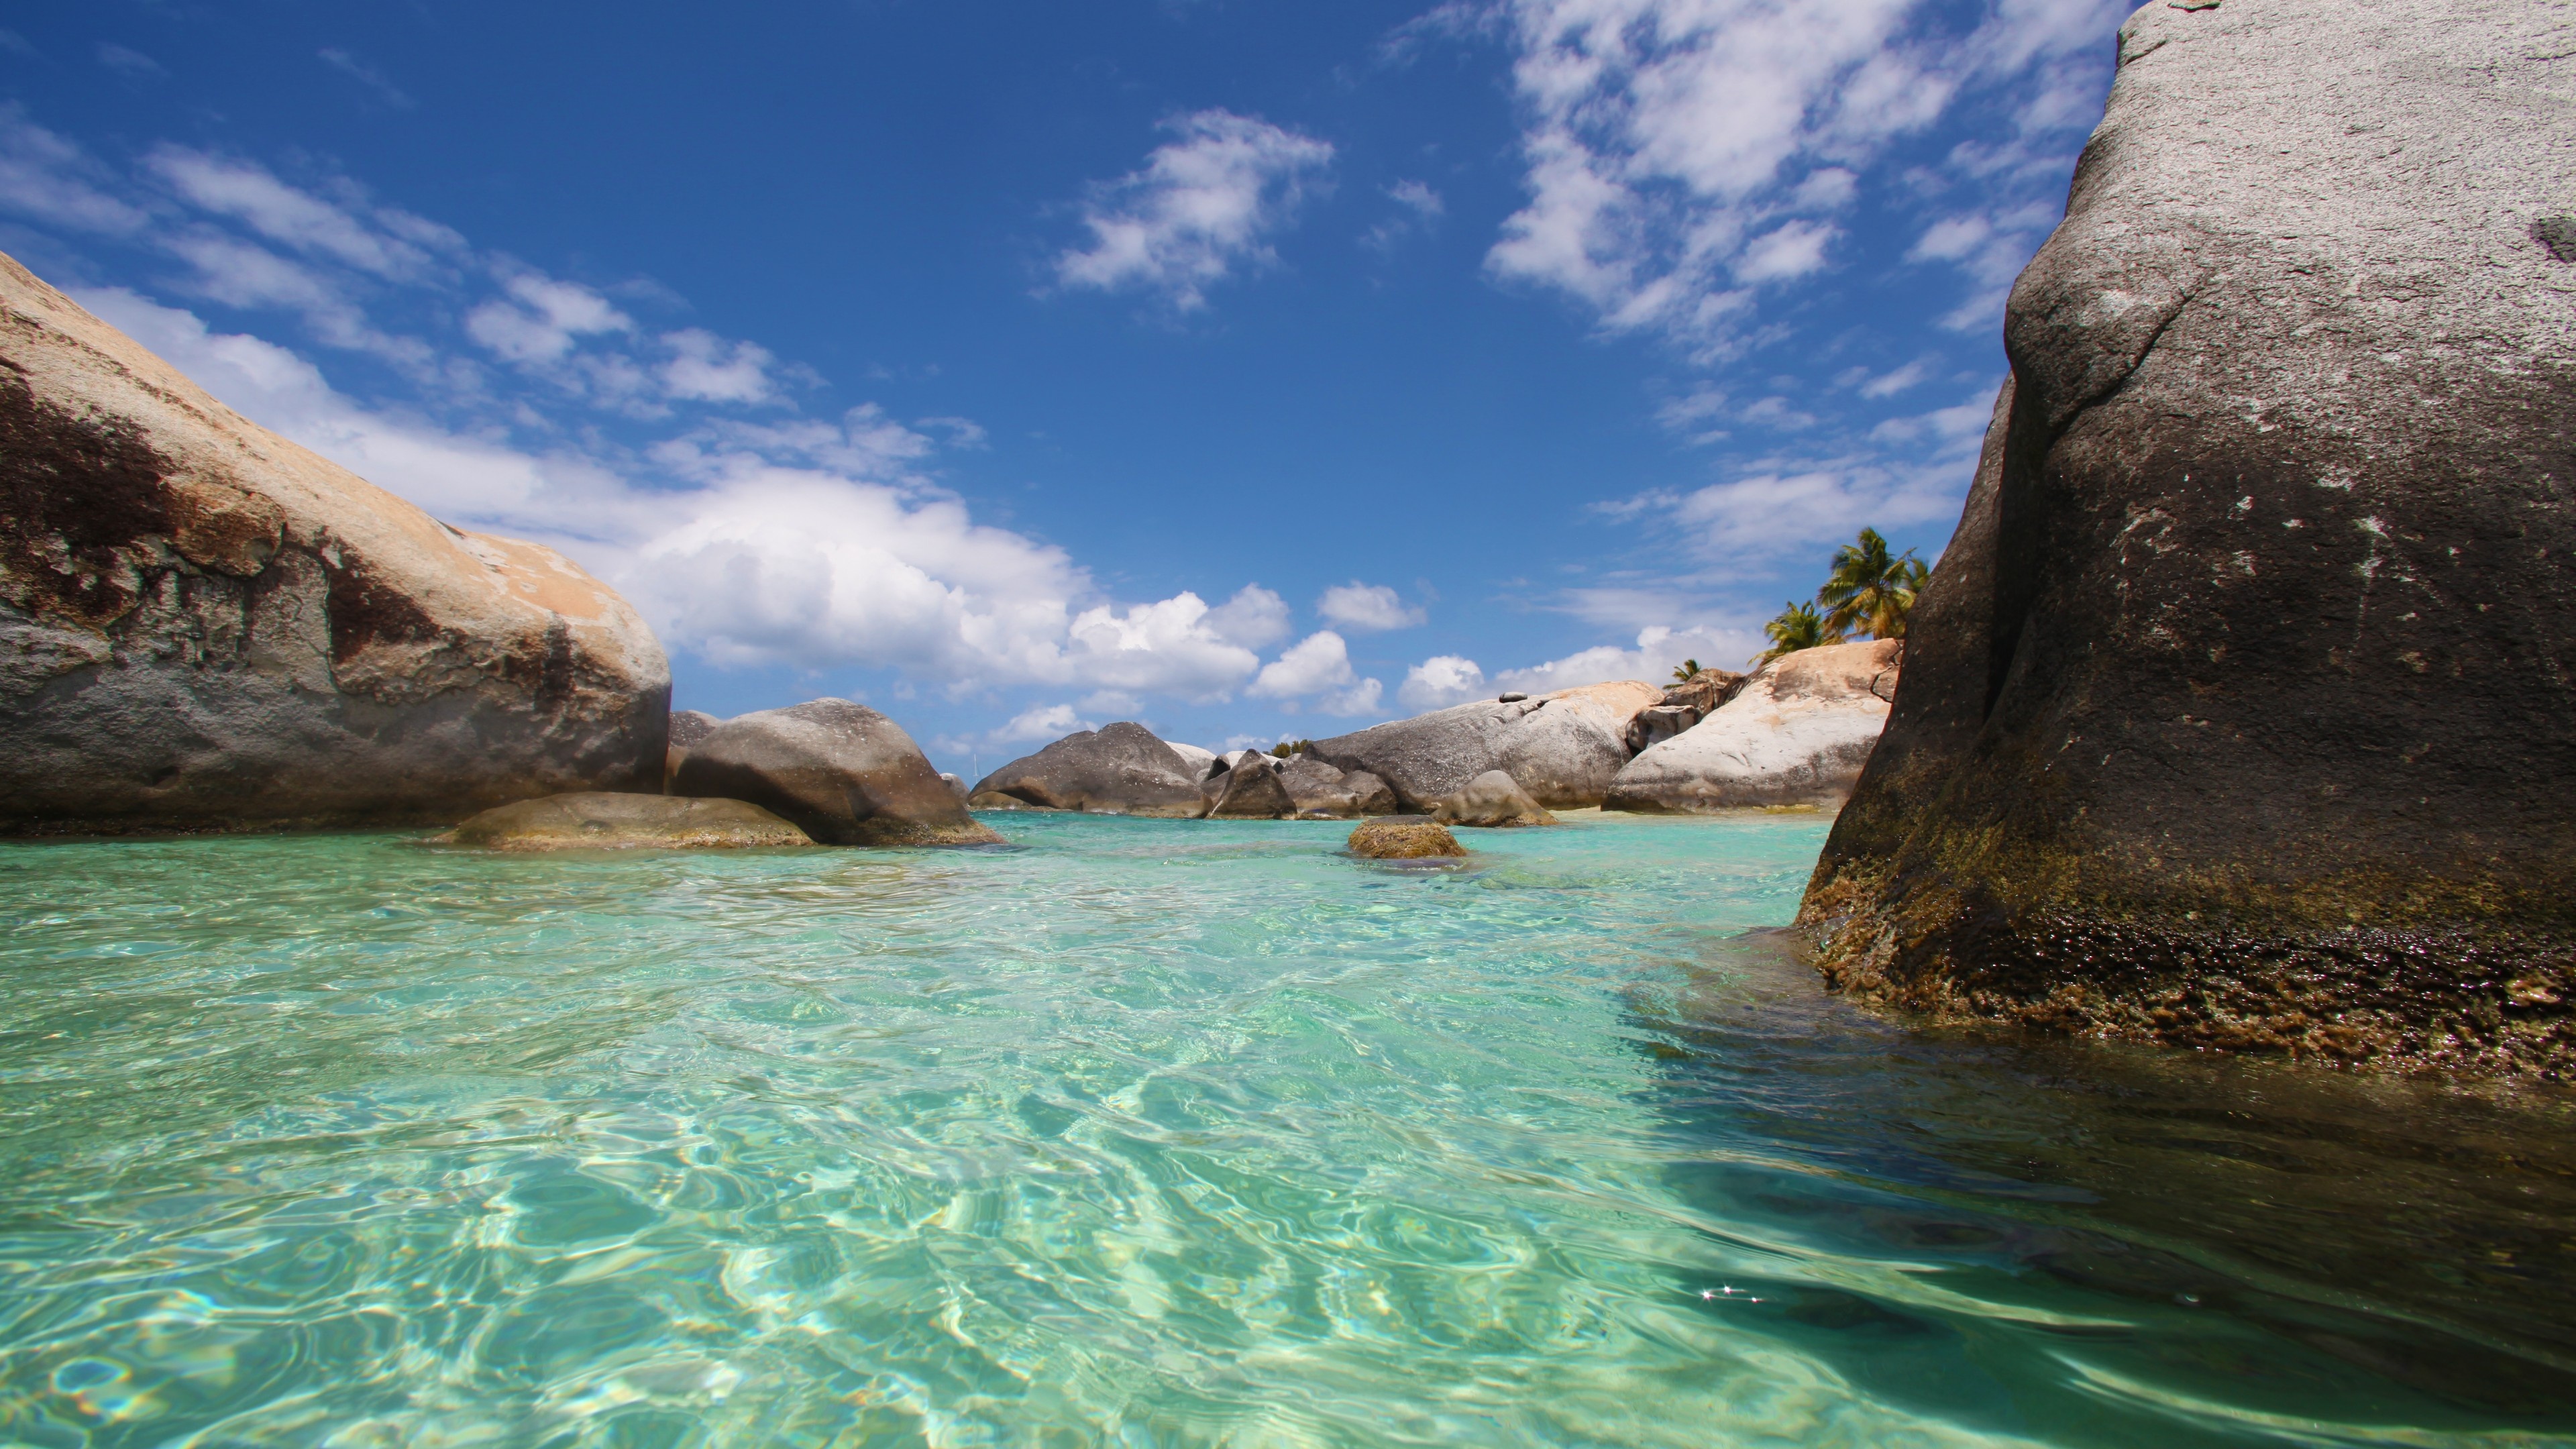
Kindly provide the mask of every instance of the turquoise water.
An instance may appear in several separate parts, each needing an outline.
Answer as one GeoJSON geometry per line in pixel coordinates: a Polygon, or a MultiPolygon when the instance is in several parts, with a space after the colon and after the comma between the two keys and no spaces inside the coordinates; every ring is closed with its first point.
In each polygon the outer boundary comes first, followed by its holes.
{"type": "Polygon", "coordinates": [[[0,846],[0,1445],[2436,1444],[2576,1442],[2576,1113],[2550,1091],[2494,1094],[2062,1043],[1912,1030],[1825,997],[1779,934],[1824,834],[1815,817],[1663,821],[1578,816],[1566,829],[1484,835],[1464,870],[1395,869],[1341,858],[1342,826],[1012,816],[1012,850],[499,858],[431,849],[400,835],[0,846]]]}

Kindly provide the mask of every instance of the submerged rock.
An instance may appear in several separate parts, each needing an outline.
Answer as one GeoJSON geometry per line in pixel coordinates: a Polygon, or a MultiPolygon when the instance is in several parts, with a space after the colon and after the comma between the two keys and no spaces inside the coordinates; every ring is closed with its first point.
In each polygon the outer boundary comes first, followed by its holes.
{"type": "Polygon", "coordinates": [[[1409,859],[1462,857],[1468,854],[1449,830],[1435,821],[1413,816],[1391,816],[1366,821],[1353,831],[1346,846],[1352,855],[1372,859],[1409,859]]]}
{"type": "Polygon", "coordinates": [[[846,845],[947,845],[1000,843],[1001,836],[973,819],[909,736],[887,716],[851,701],[830,698],[744,715],[721,723],[690,752],[673,782],[674,795],[747,801],[785,817],[820,843],[846,845]]]}
{"type": "Polygon", "coordinates": [[[2501,1070],[2576,1069],[2576,732],[2569,728],[2576,618],[2576,247],[2563,248],[2576,109],[2551,8],[2487,0],[2424,6],[2230,2],[2142,7],[2121,28],[2117,79],[2057,230],[2013,288],[2004,330],[2011,368],[1959,526],[1913,614],[1905,680],[1886,731],[1831,836],[1801,913],[1842,989],[1907,1006],[2200,1047],[2501,1070]]]}
{"type": "Polygon", "coordinates": [[[1001,766],[974,787],[973,799],[998,796],[1045,808],[1115,814],[1193,818],[1205,812],[1197,768],[1139,723],[1121,722],[1058,739],[1036,753],[1001,766]]]}
{"type": "Polygon", "coordinates": [[[1255,753],[1239,758],[1229,769],[1206,782],[1206,815],[1211,818],[1282,818],[1297,813],[1297,807],[1282,779],[1277,763],[1267,756],[1255,753]]]}
{"type": "Polygon", "coordinates": [[[1375,775],[1362,771],[1346,772],[1306,752],[1291,756],[1278,767],[1280,777],[1299,815],[1338,817],[1394,813],[1399,807],[1392,790],[1375,775]]]}
{"type": "Polygon", "coordinates": [[[1621,770],[1606,796],[1604,809],[1650,813],[1702,813],[1736,808],[1805,805],[1837,809],[1850,794],[1886,721],[1903,653],[1901,640],[1883,640],[1799,650],[1766,664],[1723,706],[1691,728],[1644,751],[1621,770]]]}
{"type": "Polygon", "coordinates": [[[742,801],[610,792],[575,792],[501,806],[480,813],[433,840],[437,843],[511,851],[653,848],[676,849],[806,846],[815,843],[803,830],[768,811],[742,801]]]}
{"type": "Polygon", "coordinates": [[[226,408],[145,348],[0,256],[0,739],[0,833],[451,823],[505,801],[573,790],[655,790],[663,779],[670,671],[649,627],[616,593],[549,548],[458,530],[226,408]]]}
{"type": "Polygon", "coordinates": [[[1367,772],[1383,780],[1406,810],[1427,811],[1477,776],[1492,770],[1506,771],[1539,804],[1567,808],[1599,805],[1629,754],[1625,738],[1636,714],[1661,702],[1663,692],[1643,682],[1622,680],[1515,700],[1466,704],[1316,742],[1310,748],[1316,758],[1347,772],[1367,772]]]}
{"type": "Polygon", "coordinates": [[[1518,785],[1511,775],[1497,769],[1478,776],[1438,802],[1434,816],[1439,823],[1484,828],[1505,828],[1554,825],[1558,820],[1518,785]]]}

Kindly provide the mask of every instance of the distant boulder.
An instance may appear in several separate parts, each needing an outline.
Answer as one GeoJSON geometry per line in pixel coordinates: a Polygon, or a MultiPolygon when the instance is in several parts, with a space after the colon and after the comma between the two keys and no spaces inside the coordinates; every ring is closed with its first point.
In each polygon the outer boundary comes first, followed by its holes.
{"type": "Polygon", "coordinates": [[[1307,753],[1293,755],[1279,765],[1278,771],[1299,815],[1342,817],[1394,813],[1399,807],[1390,788],[1375,775],[1364,772],[1346,772],[1307,753]]]}
{"type": "Polygon", "coordinates": [[[711,714],[694,710],[671,711],[663,777],[666,785],[675,777],[689,749],[704,739],[721,721],[711,714]]]}
{"type": "Polygon", "coordinates": [[[1638,680],[1589,685],[1524,699],[1466,704],[1316,742],[1310,748],[1315,758],[1348,772],[1366,772],[1384,780],[1405,810],[1426,812],[1477,776],[1496,769],[1507,773],[1540,805],[1565,808],[1599,805],[1630,754],[1626,742],[1630,724],[1640,712],[1661,702],[1663,691],[1638,680]]]}
{"type": "Polygon", "coordinates": [[[1041,808],[1111,814],[1191,818],[1205,812],[1197,768],[1139,723],[1120,722],[1058,739],[1036,753],[1005,764],[976,784],[971,797],[1001,796],[1041,808]]]}
{"type": "Polygon", "coordinates": [[[1369,820],[1353,831],[1346,846],[1352,855],[1369,859],[1412,859],[1464,857],[1467,853],[1446,826],[1417,816],[1396,816],[1369,820]]]}
{"type": "Polygon", "coordinates": [[[744,715],[720,724],[685,758],[672,786],[675,795],[748,801],[786,818],[820,843],[847,845],[949,845],[999,843],[1002,837],[973,819],[906,732],[884,714],[847,700],[826,698],[791,707],[744,715]]]}
{"type": "Polygon", "coordinates": [[[1904,650],[1900,640],[1822,646],[1785,655],[1759,670],[1728,702],[1695,726],[1642,752],[1620,771],[1604,802],[1607,809],[1648,813],[1702,813],[1749,807],[1804,805],[1837,809],[1849,796],[1887,720],[1904,650]]]}
{"type": "Polygon", "coordinates": [[[1215,753],[1199,746],[1167,741],[1165,746],[1181,758],[1188,767],[1194,779],[1203,780],[1215,771],[1218,757],[1215,753]]]}
{"type": "Polygon", "coordinates": [[[1641,752],[1692,727],[1736,695],[1751,676],[1730,671],[1702,669],[1684,681],[1665,688],[1661,702],[1640,712],[1630,726],[1626,739],[1632,755],[1641,752]]]}
{"type": "Polygon", "coordinates": [[[961,777],[951,772],[940,772],[938,778],[961,801],[969,800],[972,790],[961,777]]]}
{"type": "Polygon", "coordinates": [[[1206,782],[1206,815],[1211,818],[1284,818],[1298,811],[1276,763],[1270,757],[1256,753],[1240,759],[1232,768],[1206,782]]]}
{"type": "Polygon", "coordinates": [[[544,851],[574,849],[689,849],[808,846],[814,843],[807,833],[769,811],[741,801],[608,792],[574,792],[514,803],[485,811],[433,839],[433,843],[509,851],[544,851]]]}
{"type": "Polygon", "coordinates": [[[1433,817],[1442,824],[1486,828],[1506,828],[1557,825],[1556,818],[1521,788],[1511,775],[1497,769],[1478,776],[1438,802],[1433,817]]]}

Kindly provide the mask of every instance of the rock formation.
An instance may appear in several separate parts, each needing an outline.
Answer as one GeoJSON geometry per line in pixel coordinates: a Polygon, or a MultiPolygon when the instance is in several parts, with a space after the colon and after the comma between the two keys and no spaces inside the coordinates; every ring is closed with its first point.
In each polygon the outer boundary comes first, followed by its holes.
{"type": "Polygon", "coordinates": [[[1405,810],[1427,812],[1470,780],[1490,770],[1503,770],[1542,805],[1565,808],[1599,805],[1629,755],[1625,739],[1636,714],[1661,702],[1663,692],[1643,682],[1619,681],[1518,699],[1462,705],[1313,743],[1313,756],[1344,771],[1365,771],[1385,781],[1405,810]]]}
{"type": "Polygon", "coordinates": [[[665,760],[664,779],[666,783],[675,777],[687,751],[705,738],[721,721],[710,714],[694,710],[677,710],[670,713],[665,760]]]}
{"type": "Polygon", "coordinates": [[[1886,721],[1903,651],[1901,640],[1823,646],[1788,654],[1764,666],[1708,717],[1682,733],[1647,748],[1620,771],[1603,802],[1606,809],[1651,813],[1703,813],[1735,808],[1798,805],[1838,808],[1848,797],[1886,721]]]}
{"type": "Polygon", "coordinates": [[[1164,746],[1182,759],[1194,779],[1204,779],[1215,770],[1217,757],[1215,753],[1195,745],[1166,741],[1164,746]]]}
{"type": "Polygon", "coordinates": [[[1501,770],[1492,770],[1475,777],[1438,802],[1433,816],[1440,824],[1487,828],[1510,828],[1558,824],[1556,818],[1520,787],[1513,776],[1501,770]]]}
{"type": "Polygon", "coordinates": [[[1275,819],[1297,814],[1297,807],[1281,777],[1277,763],[1265,754],[1249,753],[1235,761],[1231,768],[1205,781],[1205,813],[1209,818],[1275,819]]]}
{"type": "Polygon", "coordinates": [[[1693,727],[1742,690],[1750,676],[1729,671],[1703,669],[1693,674],[1690,679],[1665,688],[1660,703],[1641,711],[1631,723],[1626,738],[1632,756],[1693,727]]]}
{"type": "Polygon", "coordinates": [[[745,801],[786,818],[819,843],[847,845],[950,845],[1000,843],[1002,837],[973,819],[906,732],[883,714],[848,700],[826,698],[791,707],[748,714],[721,723],[688,753],[671,785],[674,795],[745,801]]]}
{"type": "Polygon", "coordinates": [[[1364,772],[1345,772],[1307,752],[1290,756],[1277,769],[1299,815],[1337,817],[1393,813],[1399,808],[1392,791],[1377,776],[1364,772]]]}
{"type": "Polygon", "coordinates": [[[814,843],[804,831],[766,810],[741,801],[608,792],[576,792],[514,803],[484,811],[435,838],[434,843],[510,851],[655,848],[672,849],[809,846],[814,843]]]}
{"type": "Polygon", "coordinates": [[[1002,765],[974,787],[973,797],[1001,796],[1043,808],[1117,814],[1193,818],[1205,812],[1196,767],[1139,723],[1119,722],[1059,739],[1032,755],[1002,765]]]}
{"type": "Polygon", "coordinates": [[[2565,9],[2506,0],[2362,7],[2325,0],[2143,7],[2124,24],[2109,109],[2078,167],[2066,219],[2014,287],[2004,329],[2011,369],[1961,521],[1912,618],[1906,673],[1888,728],[1833,832],[1802,911],[1831,982],[1857,994],[1917,1007],[2172,1043],[2498,1070],[2576,1068],[2576,574],[2576,250],[2555,240],[2576,233],[2576,98],[2565,9]]]}
{"type": "Polygon", "coordinates": [[[1467,853],[1449,830],[1441,824],[1416,816],[1395,816],[1368,820],[1353,831],[1346,846],[1352,855],[1370,859],[1412,859],[1464,857],[1467,853]]]}
{"type": "Polygon", "coordinates": [[[317,825],[450,823],[509,800],[583,789],[654,790],[662,781],[670,672],[650,629],[618,595],[548,548],[459,531],[230,411],[147,350],[0,256],[0,739],[0,832],[195,830],[317,825]]]}

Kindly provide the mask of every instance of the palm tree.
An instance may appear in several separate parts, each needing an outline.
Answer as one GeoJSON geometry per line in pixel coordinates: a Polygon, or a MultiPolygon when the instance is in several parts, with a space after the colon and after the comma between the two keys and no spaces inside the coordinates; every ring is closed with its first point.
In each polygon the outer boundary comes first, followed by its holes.
{"type": "Polygon", "coordinates": [[[1837,549],[1828,581],[1818,592],[1817,602],[1825,606],[1824,622],[1838,634],[1861,628],[1875,638],[1904,638],[1912,607],[1928,575],[1928,567],[1910,552],[1892,557],[1886,540],[1873,527],[1860,530],[1856,543],[1837,549]]]}
{"type": "Polygon", "coordinates": [[[1677,682],[1687,683],[1701,671],[1701,664],[1694,658],[1688,658],[1673,669],[1673,675],[1677,682]]]}
{"type": "Polygon", "coordinates": [[[1770,648],[1757,657],[1756,664],[1764,663],[1794,652],[1842,641],[1843,635],[1813,603],[1790,602],[1782,613],[1764,626],[1764,632],[1772,642],[1770,648]]]}

